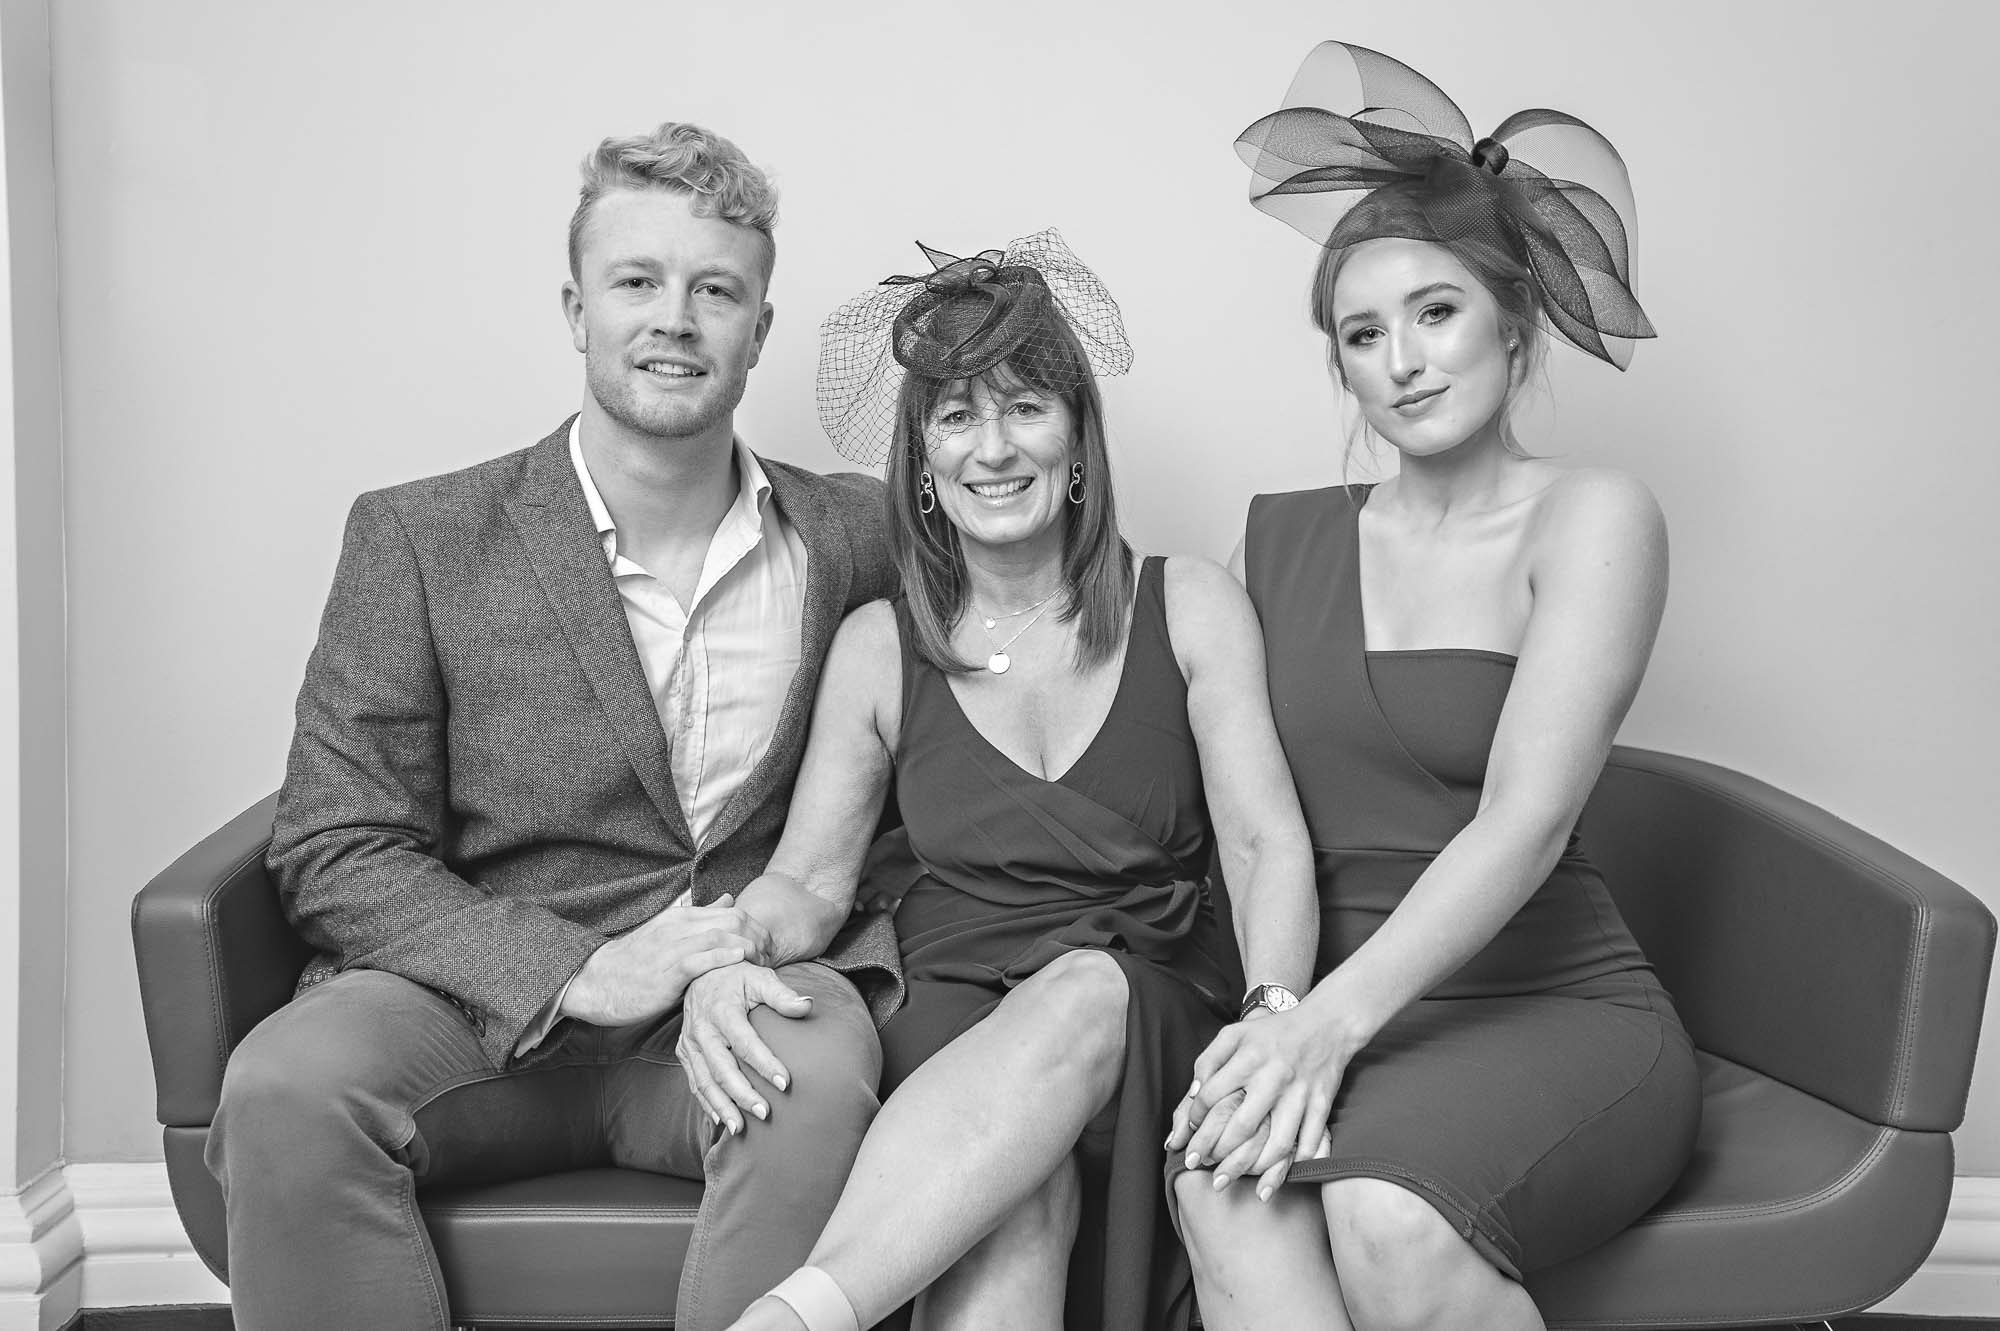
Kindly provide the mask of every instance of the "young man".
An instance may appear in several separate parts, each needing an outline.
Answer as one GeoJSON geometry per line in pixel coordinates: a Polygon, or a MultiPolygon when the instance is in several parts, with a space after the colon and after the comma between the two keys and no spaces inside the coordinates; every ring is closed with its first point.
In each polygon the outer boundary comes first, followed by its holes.
{"type": "Polygon", "coordinates": [[[667,123],[651,136],[607,140],[585,161],[562,305],[587,371],[582,412],[537,445],[466,470],[363,495],[350,513],[340,562],[303,689],[269,860],[291,920],[319,951],[293,1001],[251,1033],[231,1058],[208,1158],[226,1193],[234,1321],[246,1331],[299,1327],[447,1328],[451,1314],[413,1195],[420,1184],[615,1163],[707,1181],[684,1274],[677,1326],[721,1327],[807,1255],[874,1112],[880,1048],[852,972],[881,1004],[894,1002],[896,942],[880,919],[836,939],[848,910],[770,878],[745,893],[774,848],[799,762],[822,658],[844,612],[892,590],[873,479],[817,475],[757,457],[734,437],[732,416],[770,328],[775,193],[732,144],[695,126],[667,123]]]}

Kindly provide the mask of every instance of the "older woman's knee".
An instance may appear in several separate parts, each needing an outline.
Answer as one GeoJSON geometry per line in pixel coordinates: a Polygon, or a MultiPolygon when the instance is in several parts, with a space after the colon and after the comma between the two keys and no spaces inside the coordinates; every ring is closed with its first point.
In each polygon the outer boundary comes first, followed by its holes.
{"type": "Polygon", "coordinates": [[[1379,1179],[1360,1178],[1335,1181],[1322,1190],[1331,1246],[1340,1283],[1359,1324],[1388,1331],[1432,1325],[1455,1268],[1464,1261],[1484,1261],[1433,1206],[1405,1187],[1379,1179]]]}
{"type": "Polygon", "coordinates": [[[1053,1039],[1081,1059],[1097,1064],[1123,1053],[1130,990],[1123,969],[1111,955],[1095,949],[1075,949],[1055,959],[1009,995],[1007,1001],[1028,1009],[1042,1018],[1053,1039]]]}

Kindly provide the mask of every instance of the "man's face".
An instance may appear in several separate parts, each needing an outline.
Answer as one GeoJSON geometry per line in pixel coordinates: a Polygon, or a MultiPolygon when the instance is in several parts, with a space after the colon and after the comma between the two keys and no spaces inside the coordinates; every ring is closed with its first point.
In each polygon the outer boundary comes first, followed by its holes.
{"type": "Polygon", "coordinates": [[[588,391],[606,415],[629,430],[661,438],[690,438],[729,424],[771,324],[772,308],[764,299],[768,273],[768,240],[755,230],[690,211],[692,196],[666,189],[623,189],[608,192],[595,202],[583,236],[577,277],[563,285],[563,304],[577,350],[585,354],[588,391]]]}

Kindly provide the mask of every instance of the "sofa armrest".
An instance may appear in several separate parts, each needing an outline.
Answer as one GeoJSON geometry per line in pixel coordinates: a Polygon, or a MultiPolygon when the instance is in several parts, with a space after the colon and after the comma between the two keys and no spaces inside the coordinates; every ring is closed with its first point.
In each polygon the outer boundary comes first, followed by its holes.
{"type": "Polygon", "coordinates": [[[276,803],[275,794],[254,805],[194,846],[141,890],[133,902],[132,922],[143,1009],[156,1080],[158,1121],[164,1126],[203,1126],[213,1120],[228,1054],[253,1026],[288,1000],[311,951],[287,923],[264,865],[276,803]]]}
{"type": "Polygon", "coordinates": [[[1581,821],[1586,850],[1601,866],[1626,919],[1669,989],[1696,1044],[1884,1126],[1947,1132],[1962,1121],[1995,941],[1994,916],[1966,890],[1888,844],[1768,784],[1708,763],[1647,750],[1616,748],[1581,821]]]}

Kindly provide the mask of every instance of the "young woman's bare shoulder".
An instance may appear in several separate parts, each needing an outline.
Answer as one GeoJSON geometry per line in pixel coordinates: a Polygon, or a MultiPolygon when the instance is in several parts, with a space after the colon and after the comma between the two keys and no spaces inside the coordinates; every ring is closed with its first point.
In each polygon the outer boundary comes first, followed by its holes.
{"type": "Polygon", "coordinates": [[[1664,548],[1666,528],[1659,504],[1643,481],[1629,472],[1609,467],[1564,468],[1537,498],[1537,546],[1552,553],[1577,555],[1639,549],[1664,548]]]}

